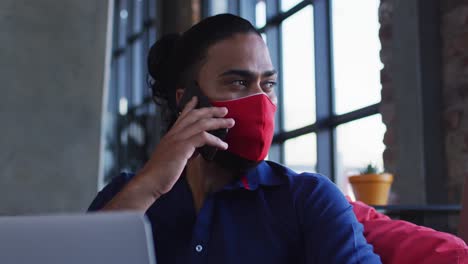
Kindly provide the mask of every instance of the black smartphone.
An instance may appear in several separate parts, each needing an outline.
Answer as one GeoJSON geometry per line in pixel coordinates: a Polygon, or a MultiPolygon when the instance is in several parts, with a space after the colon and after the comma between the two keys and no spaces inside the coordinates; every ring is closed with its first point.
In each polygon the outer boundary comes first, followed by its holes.
{"type": "MultiPolygon", "coordinates": [[[[193,81],[185,88],[184,93],[179,103],[179,112],[181,112],[187,103],[195,96],[199,99],[195,108],[212,107],[211,103],[206,95],[204,95],[196,81],[193,81]]],[[[197,151],[207,160],[212,161],[214,158],[218,149],[216,147],[210,146],[205,145],[205,146],[198,148],[197,151]]],[[[227,128],[225,129],[220,129],[208,131],[206,131],[224,141],[228,130],[227,128]]]]}

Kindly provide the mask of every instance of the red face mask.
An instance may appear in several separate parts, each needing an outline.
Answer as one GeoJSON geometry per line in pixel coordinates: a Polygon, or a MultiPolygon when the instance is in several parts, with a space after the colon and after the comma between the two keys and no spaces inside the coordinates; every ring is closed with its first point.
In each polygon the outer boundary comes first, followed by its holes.
{"type": "Polygon", "coordinates": [[[262,161],[267,155],[272,142],[274,130],[274,115],[276,110],[276,106],[265,93],[257,94],[233,100],[212,102],[212,105],[219,107],[226,107],[229,113],[224,117],[235,119],[235,126],[229,130],[225,140],[229,146],[227,151],[237,155],[245,159],[253,161],[262,161]]]}

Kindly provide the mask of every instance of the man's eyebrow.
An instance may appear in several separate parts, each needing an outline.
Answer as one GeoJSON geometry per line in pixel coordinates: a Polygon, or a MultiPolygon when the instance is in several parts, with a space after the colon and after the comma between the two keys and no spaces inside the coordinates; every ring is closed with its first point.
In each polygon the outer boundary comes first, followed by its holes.
{"type": "MultiPolygon", "coordinates": [[[[245,78],[253,78],[256,74],[253,72],[248,70],[236,69],[230,69],[220,74],[219,77],[222,77],[234,75],[241,76],[245,78]]],[[[262,73],[262,77],[269,77],[274,75],[278,73],[277,72],[276,70],[269,70],[262,73]]]]}
{"type": "Polygon", "coordinates": [[[239,69],[230,69],[220,74],[219,77],[223,77],[235,75],[233,76],[241,76],[245,78],[253,78],[255,75],[252,71],[239,69]]]}
{"type": "Polygon", "coordinates": [[[262,77],[269,77],[277,74],[277,71],[275,70],[268,70],[270,71],[266,71],[262,73],[262,77]]]}

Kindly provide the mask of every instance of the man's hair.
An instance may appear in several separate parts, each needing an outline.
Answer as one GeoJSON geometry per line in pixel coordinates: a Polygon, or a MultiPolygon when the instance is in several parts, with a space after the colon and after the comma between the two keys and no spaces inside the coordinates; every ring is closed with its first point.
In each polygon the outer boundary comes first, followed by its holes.
{"type": "Polygon", "coordinates": [[[150,76],[149,83],[155,100],[163,109],[164,115],[169,127],[175,122],[177,111],[176,99],[175,96],[176,88],[183,88],[188,83],[204,60],[207,50],[213,45],[221,41],[229,38],[238,33],[251,33],[260,34],[250,22],[240,17],[230,14],[222,14],[206,18],[193,26],[182,34],[168,34],[159,39],[150,49],[147,60],[148,70],[150,76]]]}

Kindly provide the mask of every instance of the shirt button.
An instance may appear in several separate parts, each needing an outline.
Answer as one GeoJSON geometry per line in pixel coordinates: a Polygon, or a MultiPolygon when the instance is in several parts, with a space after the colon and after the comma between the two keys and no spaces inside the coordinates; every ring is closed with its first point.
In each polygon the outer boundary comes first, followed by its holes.
{"type": "Polygon", "coordinates": [[[203,249],[202,245],[196,245],[195,249],[199,254],[203,249]]]}

